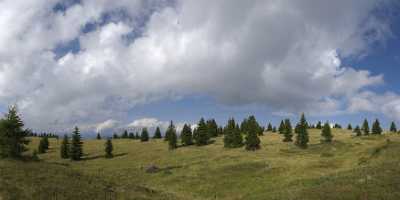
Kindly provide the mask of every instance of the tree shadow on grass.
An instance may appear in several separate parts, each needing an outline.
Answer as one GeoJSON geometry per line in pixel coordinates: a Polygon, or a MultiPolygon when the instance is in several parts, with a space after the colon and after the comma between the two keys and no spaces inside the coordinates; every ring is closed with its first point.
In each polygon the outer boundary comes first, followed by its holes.
{"type": "MultiPolygon", "coordinates": [[[[105,155],[100,155],[92,156],[84,155],[86,156],[81,159],[85,161],[90,160],[94,160],[96,159],[105,158],[105,155]]],[[[129,153],[120,153],[119,154],[115,154],[114,153],[113,158],[124,156],[128,154],[129,153]]]]}

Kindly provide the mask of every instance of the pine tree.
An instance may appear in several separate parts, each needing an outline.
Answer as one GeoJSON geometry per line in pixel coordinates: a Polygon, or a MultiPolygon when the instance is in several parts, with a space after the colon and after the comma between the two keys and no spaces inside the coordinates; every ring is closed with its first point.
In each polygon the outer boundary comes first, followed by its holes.
{"type": "Polygon", "coordinates": [[[156,129],[153,137],[154,139],[158,139],[162,138],[161,132],[159,127],[156,127],[156,129]]]}
{"type": "Polygon", "coordinates": [[[356,136],[361,136],[362,134],[360,127],[358,125],[354,128],[354,132],[356,133],[356,136]]]}
{"type": "Polygon", "coordinates": [[[367,119],[365,119],[362,126],[362,129],[364,133],[364,135],[369,135],[370,129],[369,130],[369,125],[367,119]]]}
{"type": "Polygon", "coordinates": [[[397,128],[395,122],[391,122],[390,128],[390,132],[395,132],[393,133],[397,132],[397,128]]]}
{"type": "Polygon", "coordinates": [[[113,156],[113,146],[112,141],[109,137],[106,141],[105,146],[105,158],[112,158],[113,156]]]}
{"type": "Polygon", "coordinates": [[[27,151],[26,145],[30,142],[26,139],[28,132],[23,129],[24,125],[19,115],[18,115],[16,106],[11,106],[9,110],[4,119],[0,119],[0,157],[20,158],[23,152],[27,151]]]}
{"type": "Polygon", "coordinates": [[[347,129],[350,130],[352,130],[353,129],[351,124],[348,124],[348,125],[347,129]]]}
{"type": "Polygon", "coordinates": [[[209,137],[210,138],[219,136],[218,135],[218,126],[215,120],[213,119],[209,119],[211,120],[207,120],[206,125],[207,125],[207,129],[209,137]]]}
{"type": "Polygon", "coordinates": [[[282,119],[279,127],[278,130],[280,134],[284,134],[285,128],[285,124],[283,120],[282,119]]]}
{"type": "Polygon", "coordinates": [[[83,152],[82,147],[83,143],[81,141],[81,137],[80,132],[78,127],[75,127],[73,132],[71,144],[70,148],[69,157],[73,160],[78,161],[76,160],[81,160],[82,156],[83,156],[83,152]]]}
{"type": "Polygon", "coordinates": [[[209,136],[207,126],[203,118],[201,118],[198,124],[196,131],[195,143],[198,146],[207,145],[209,142],[209,136]]]}
{"type": "Polygon", "coordinates": [[[149,140],[149,136],[147,128],[143,128],[141,133],[140,140],[142,142],[147,142],[149,140]]]}
{"type": "Polygon", "coordinates": [[[247,128],[246,132],[250,132],[254,131],[257,135],[263,135],[264,129],[265,128],[261,127],[254,116],[250,116],[247,121],[247,128]]]}
{"type": "Polygon", "coordinates": [[[166,132],[166,134],[167,134],[169,138],[168,139],[169,149],[172,150],[177,148],[177,138],[176,129],[172,121],[171,121],[169,126],[166,132]]]}
{"type": "Polygon", "coordinates": [[[307,122],[305,118],[304,113],[303,113],[300,120],[299,125],[297,132],[296,145],[300,147],[301,148],[307,148],[308,146],[309,138],[307,128],[307,122]]]}
{"type": "Polygon", "coordinates": [[[292,139],[293,134],[292,133],[292,127],[289,119],[285,119],[284,132],[283,131],[284,137],[283,142],[290,142],[294,141],[292,139]]]}
{"type": "Polygon", "coordinates": [[[191,127],[187,124],[184,124],[183,128],[181,132],[181,141],[183,146],[188,146],[193,144],[193,140],[191,127]]]}
{"type": "Polygon", "coordinates": [[[64,135],[64,136],[60,149],[60,155],[62,159],[66,159],[69,158],[69,139],[67,135],[64,135]]]}
{"type": "Polygon", "coordinates": [[[322,125],[321,121],[318,121],[316,127],[316,129],[322,129],[322,125]]]}
{"type": "Polygon", "coordinates": [[[267,131],[270,132],[273,130],[271,123],[268,123],[267,127],[267,131]]]}
{"type": "Polygon", "coordinates": [[[382,134],[382,130],[383,131],[378,120],[379,119],[376,119],[372,126],[372,134],[377,135],[378,135],[382,134]]]}
{"type": "Polygon", "coordinates": [[[232,117],[231,119],[229,119],[227,124],[224,130],[224,147],[229,148],[235,148],[243,146],[243,139],[242,135],[238,126],[237,127],[235,121],[232,117]]]}
{"type": "MultiPolygon", "coordinates": [[[[257,129],[256,129],[253,127],[249,127],[249,131],[247,133],[245,140],[246,140],[245,142],[246,146],[246,150],[252,150],[252,151],[256,150],[260,148],[260,140],[257,133],[257,129]]],[[[252,126],[251,124],[250,126],[252,126]]]]}
{"type": "Polygon", "coordinates": [[[101,136],[100,133],[97,133],[96,139],[99,140],[101,140],[101,136]]]}
{"type": "Polygon", "coordinates": [[[333,136],[331,130],[331,128],[328,122],[326,122],[323,127],[321,134],[321,135],[323,138],[323,140],[322,141],[327,143],[331,143],[332,141],[333,136]]]}

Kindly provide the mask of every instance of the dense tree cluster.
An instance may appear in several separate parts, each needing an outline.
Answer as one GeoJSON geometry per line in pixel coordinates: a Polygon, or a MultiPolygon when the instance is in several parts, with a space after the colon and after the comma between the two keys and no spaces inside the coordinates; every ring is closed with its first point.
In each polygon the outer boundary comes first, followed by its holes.
{"type": "Polygon", "coordinates": [[[233,117],[232,119],[229,119],[227,124],[224,129],[224,147],[229,148],[235,148],[242,147],[243,145],[243,137],[241,131],[239,127],[236,123],[233,117]]]}

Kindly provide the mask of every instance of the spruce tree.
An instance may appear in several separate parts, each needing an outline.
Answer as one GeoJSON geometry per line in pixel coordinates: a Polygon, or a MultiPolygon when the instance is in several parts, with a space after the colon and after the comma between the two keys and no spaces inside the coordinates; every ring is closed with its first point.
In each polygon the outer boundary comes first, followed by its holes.
{"type": "Polygon", "coordinates": [[[66,159],[69,158],[69,139],[67,135],[64,135],[64,136],[60,149],[60,155],[62,159],[66,159]]]}
{"type": "Polygon", "coordinates": [[[159,127],[156,127],[156,129],[153,137],[154,139],[158,139],[162,138],[161,132],[159,127]]]}
{"type": "Polygon", "coordinates": [[[307,148],[308,146],[309,138],[307,128],[307,122],[303,112],[300,120],[297,132],[296,145],[300,147],[301,148],[307,148]]]}
{"type": "Polygon", "coordinates": [[[261,127],[254,116],[250,116],[247,121],[247,130],[245,131],[249,132],[253,131],[258,135],[263,135],[264,129],[265,128],[261,127]]]}
{"type": "Polygon", "coordinates": [[[99,140],[101,140],[101,136],[100,133],[97,133],[96,139],[99,140]]]}
{"type": "Polygon", "coordinates": [[[0,157],[20,158],[23,152],[27,151],[26,145],[30,142],[26,138],[29,132],[23,129],[24,125],[19,115],[18,116],[16,105],[9,108],[7,115],[6,114],[4,119],[0,119],[0,157]]]}
{"type": "Polygon", "coordinates": [[[348,125],[347,129],[350,130],[352,130],[353,129],[351,124],[348,124],[348,125]]]}
{"type": "Polygon", "coordinates": [[[145,142],[149,141],[149,136],[147,128],[143,128],[141,133],[140,140],[141,142],[145,142]]]}
{"type": "Polygon", "coordinates": [[[395,134],[397,132],[397,128],[395,122],[391,122],[390,128],[390,132],[394,132],[395,134]]]}
{"type": "Polygon", "coordinates": [[[207,129],[209,137],[209,138],[213,137],[217,137],[218,135],[218,126],[215,120],[213,119],[209,119],[211,120],[207,120],[206,125],[207,125],[207,129]]]}
{"type": "Polygon", "coordinates": [[[171,121],[169,126],[166,132],[166,134],[167,134],[169,138],[168,139],[169,149],[172,150],[177,148],[177,138],[176,129],[172,121],[171,121]]]}
{"type": "Polygon", "coordinates": [[[83,156],[83,152],[82,147],[83,143],[81,141],[81,137],[80,132],[78,127],[75,127],[73,132],[71,144],[70,148],[69,157],[72,159],[70,160],[78,161],[76,160],[81,160],[82,156],[83,156]]]}
{"type": "Polygon", "coordinates": [[[370,131],[369,126],[367,119],[365,119],[363,123],[362,128],[361,128],[364,133],[364,135],[369,135],[370,131]]]}
{"type": "Polygon", "coordinates": [[[356,133],[356,136],[361,136],[362,134],[360,127],[357,125],[354,129],[354,133],[356,133]]]}
{"type": "Polygon", "coordinates": [[[322,129],[322,125],[321,121],[318,121],[316,127],[316,129],[322,129]]]}
{"type": "Polygon", "coordinates": [[[379,119],[376,119],[372,126],[372,134],[377,135],[378,135],[382,134],[382,130],[383,131],[378,120],[379,119]]]}
{"type": "Polygon", "coordinates": [[[198,124],[196,131],[195,143],[198,146],[207,145],[209,142],[210,137],[209,139],[208,129],[206,124],[203,118],[201,118],[198,124]]]}
{"type": "Polygon", "coordinates": [[[105,146],[105,158],[112,158],[113,156],[113,146],[112,141],[109,137],[106,141],[105,146]]]}
{"type": "Polygon", "coordinates": [[[292,127],[289,119],[285,119],[284,132],[283,130],[284,137],[283,142],[290,142],[294,141],[292,139],[293,134],[292,133],[292,127]]]}
{"type": "Polygon", "coordinates": [[[184,124],[183,128],[181,132],[181,141],[183,146],[188,146],[193,144],[193,140],[191,127],[187,124],[184,124]]]}
{"type": "Polygon", "coordinates": [[[267,131],[270,132],[272,132],[273,129],[271,123],[268,123],[267,127],[267,131]]]}
{"type": "Polygon", "coordinates": [[[260,142],[261,142],[258,136],[257,129],[253,128],[249,128],[249,132],[248,130],[245,140],[246,150],[249,150],[254,151],[260,148],[260,142]]]}
{"type": "Polygon", "coordinates": [[[332,141],[333,136],[331,130],[331,128],[328,122],[326,122],[323,127],[321,134],[321,135],[323,138],[323,140],[322,141],[327,143],[331,143],[332,141]]]}
{"type": "Polygon", "coordinates": [[[235,121],[232,117],[231,119],[229,119],[227,124],[224,130],[224,147],[229,148],[235,148],[243,146],[243,139],[242,135],[238,126],[237,127],[235,121]]]}
{"type": "Polygon", "coordinates": [[[282,119],[279,127],[278,130],[280,134],[284,134],[285,128],[285,124],[283,120],[282,119]]]}

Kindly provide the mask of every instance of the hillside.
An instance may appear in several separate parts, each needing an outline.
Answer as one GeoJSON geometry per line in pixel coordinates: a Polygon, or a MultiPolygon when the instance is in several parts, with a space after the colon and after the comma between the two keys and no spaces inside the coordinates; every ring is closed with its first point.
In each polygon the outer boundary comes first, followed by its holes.
{"type": "MultiPolygon", "coordinates": [[[[193,146],[179,148],[173,151],[168,151],[168,144],[161,140],[152,140],[145,142],[127,139],[113,140],[115,157],[111,159],[104,159],[104,140],[84,140],[85,157],[83,161],[75,162],[60,159],[59,146],[62,140],[50,139],[50,152],[40,155],[41,162],[0,160],[0,199],[50,199],[57,194],[57,199],[104,199],[106,195],[111,195],[117,199],[227,199],[325,199],[400,199],[400,134],[386,134],[379,136],[370,136],[354,137],[350,131],[333,128],[334,140],[333,144],[320,144],[320,130],[310,129],[310,147],[305,150],[299,149],[291,143],[282,143],[282,135],[275,133],[267,133],[260,137],[262,148],[257,151],[247,151],[242,148],[236,149],[223,149],[222,137],[218,137],[213,144],[201,147],[193,146]],[[146,173],[147,166],[155,165],[161,169],[155,173],[146,173]],[[107,187],[116,192],[104,192],[107,187]]],[[[32,138],[30,149],[37,148],[38,138],[32,138]]]]}

